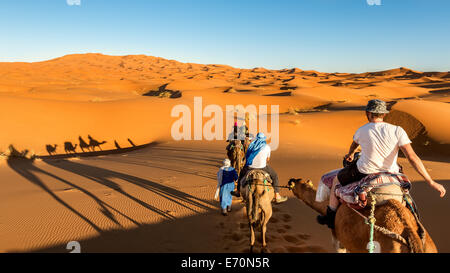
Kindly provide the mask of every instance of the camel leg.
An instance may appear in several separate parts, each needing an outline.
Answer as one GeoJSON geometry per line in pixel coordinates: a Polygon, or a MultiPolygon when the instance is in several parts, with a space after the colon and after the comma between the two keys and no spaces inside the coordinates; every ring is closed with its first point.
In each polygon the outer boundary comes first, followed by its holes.
{"type": "Polygon", "coordinates": [[[264,253],[268,252],[267,251],[266,235],[267,227],[268,220],[269,220],[272,214],[272,210],[271,209],[267,211],[265,211],[263,212],[264,216],[264,220],[262,224],[262,248],[261,252],[264,253]]]}
{"type": "Polygon", "coordinates": [[[250,253],[253,253],[253,249],[255,241],[255,233],[253,225],[250,223],[249,222],[250,232],[250,253]]]}

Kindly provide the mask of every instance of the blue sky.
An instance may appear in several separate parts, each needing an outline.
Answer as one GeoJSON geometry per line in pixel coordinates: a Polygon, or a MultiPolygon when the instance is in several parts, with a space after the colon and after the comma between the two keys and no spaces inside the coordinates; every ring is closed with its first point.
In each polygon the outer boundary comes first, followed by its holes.
{"type": "Polygon", "coordinates": [[[143,54],[186,62],[226,64],[241,68],[263,67],[275,69],[298,67],[302,69],[313,69],[325,72],[358,72],[380,70],[403,66],[424,71],[450,71],[450,0],[381,0],[381,5],[368,5],[367,0],[142,0],[82,0],[80,5],[68,5],[67,0],[1,0],[0,5],[0,61],[39,61],[74,53],[96,52],[113,55],[143,54]]]}

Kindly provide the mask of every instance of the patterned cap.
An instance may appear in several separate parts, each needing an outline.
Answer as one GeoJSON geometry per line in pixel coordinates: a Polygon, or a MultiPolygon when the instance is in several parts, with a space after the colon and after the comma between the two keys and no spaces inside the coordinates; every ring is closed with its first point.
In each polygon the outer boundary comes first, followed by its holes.
{"type": "Polygon", "coordinates": [[[383,101],[378,99],[374,99],[369,101],[366,107],[366,111],[368,112],[380,114],[389,113],[389,112],[387,109],[386,102],[383,101]]]}

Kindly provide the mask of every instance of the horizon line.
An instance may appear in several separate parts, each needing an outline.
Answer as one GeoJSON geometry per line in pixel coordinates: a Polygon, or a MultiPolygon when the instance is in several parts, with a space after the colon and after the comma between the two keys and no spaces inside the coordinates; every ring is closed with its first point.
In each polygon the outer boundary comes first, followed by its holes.
{"type": "Polygon", "coordinates": [[[321,73],[331,74],[335,73],[346,74],[359,74],[368,73],[383,72],[392,70],[397,69],[404,69],[409,70],[414,72],[425,73],[445,73],[450,71],[438,71],[440,70],[426,71],[416,70],[403,66],[394,67],[377,70],[358,72],[342,72],[337,71],[333,72],[324,72],[314,69],[303,69],[297,66],[289,67],[278,69],[269,68],[262,66],[248,67],[250,68],[232,66],[234,65],[215,63],[206,63],[188,62],[180,61],[175,59],[171,59],[163,57],[149,55],[143,54],[125,54],[123,55],[107,54],[99,52],[89,52],[85,53],[70,53],[56,57],[44,57],[41,59],[34,61],[1,61],[1,58],[5,58],[0,56],[0,63],[27,63],[29,64],[46,62],[69,56],[80,55],[98,55],[114,57],[139,56],[151,57],[164,59],[170,61],[175,61],[181,63],[189,64],[206,65],[204,66],[212,65],[216,65],[229,66],[233,68],[243,70],[248,69],[250,70],[260,68],[277,71],[296,69],[299,69],[303,71],[313,71],[321,73]]]}

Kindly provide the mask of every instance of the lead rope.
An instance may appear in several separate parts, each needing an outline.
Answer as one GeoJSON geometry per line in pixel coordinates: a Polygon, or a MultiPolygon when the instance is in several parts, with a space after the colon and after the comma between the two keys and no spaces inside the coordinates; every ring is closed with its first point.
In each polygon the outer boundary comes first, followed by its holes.
{"type": "Polygon", "coordinates": [[[376,220],[374,215],[376,202],[374,195],[371,193],[370,192],[371,202],[371,206],[370,215],[366,223],[370,225],[370,229],[369,246],[368,244],[369,249],[369,253],[373,253],[375,246],[373,240],[374,234],[374,230],[375,222],[376,220]]]}
{"type": "MultiPolygon", "coordinates": [[[[378,226],[373,223],[373,229],[387,236],[404,244],[411,249],[408,242],[402,236],[387,229],[383,227],[378,226]]],[[[353,208],[347,203],[347,206],[356,213],[364,219],[366,224],[370,224],[369,223],[368,217],[365,216],[357,210],[353,208]]]]}

